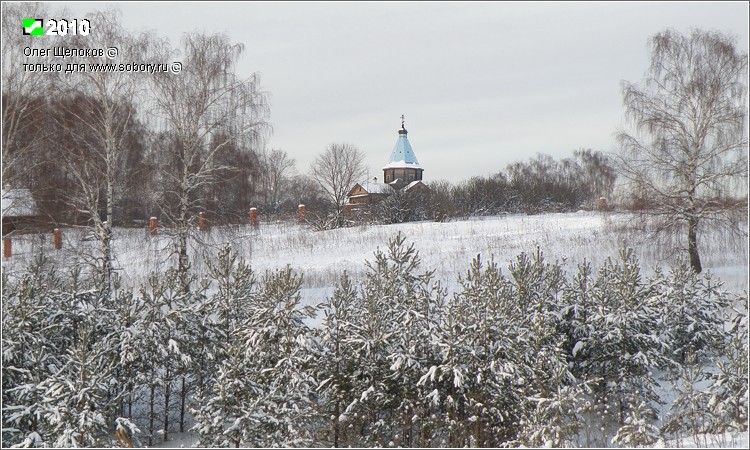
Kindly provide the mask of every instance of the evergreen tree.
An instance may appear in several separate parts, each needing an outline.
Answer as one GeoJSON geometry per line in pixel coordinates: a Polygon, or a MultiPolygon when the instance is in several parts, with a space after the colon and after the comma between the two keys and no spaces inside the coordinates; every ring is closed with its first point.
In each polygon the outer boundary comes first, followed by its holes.
{"type": "Polygon", "coordinates": [[[524,445],[532,447],[568,447],[578,433],[583,420],[580,416],[583,399],[583,393],[580,385],[570,384],[569,380],[565,380],[564,368],[560,366],[560,372],[551,379],[552,384],[557,386],[557,391],[552,392],[543,397],[539,394],[528,398],[530,404],[536,403],[536,408],[528,409],[519,433],[519,439],[524,445]]]}
{"type": "Polygon", "coordinates": [[[140,299],[143,304],[142,318],[133,325],[133,339],[130,348],[140,352],[139,356],[129,358],[139,361],[141,365],[137,370],[137,383],[146,388],[148,397],[148,425],[147,429],[148,445],[153,445],[157,425],[161,426],[163,440],[168,440],[172,403],[172,397],[176,380],[184,367],[189,366],[192,360],[188,352],[189,341],[185,336],[184,311],[187,305],[191,303],[191,293],[184,291],[184,277],[174,269],[170,269],[162,276],[154,273],[149,277],[147,286],[141,288],[140,299]],[[162,408],[157,403],[158,399],[163,401],[162,408]]]}
{"type": "Polygon", "coordinates": [[[144,304],[131,291],[123,291],[118,293],[114,303],[115,311],[114,317],[118,325],[117,329],[117,353],[118,363],[116,369],[116,376],[118,380],[118,387],[122,387],[124,391],[118,410],[118,414],[126,417],[131,420],[134,418],[134,407],[137,408],[138,396],[136,380],[138,379],[138,371],[147,357],[141,350],[138,343],[139,337],[137,333],[141,326],[140,321],[142,317],[144,304]]]}
{"type": "Polygon", "coordinates": [[[210,311],[215,316],[214,320],[218,321],[217,325],[228,344],[231,335],[236,328],[247,320],[251,311],[253,297],[256,293],[256,279],[253,271],[243,258],[237,252],[232,250],[227,244],[218,254],[215,263],[210,260],[206,261],[211,279],[216,282],[217,292],[210,297],[210,301],[206,303],[206,313],[210,311]]]}
{"type": "Polygon", "coordinates": [[[110,384],[113,380],[114,364],[110,354],[111,349],[105,339],[96,339],[95,323],[84,323],[79,328],[74,346],[68,349],[63,359],[63,366],[42,383],[45,398],[44,417],[50,425],[50,439],[55,447],[101,447],[110,442],[110,426],[105,415],[109,402],[117,399],[108,398],[110,384]]]}
{"type": "Polygon", "coordinates": [[[608,258],[600,270],[592,290],[592,312],[587,318],[589,334],[582,341],[582,349],[588,357],[581,365],[589,380],[598,377],[599,381],[598,394],[602,404],[615,406],[618,424],[624,425],[629,410],[643,399],[656,402],[660,401],[655,389],[656,383],[653,376],[653,369],[665,366],[665,344],[658,334],[658,322],[661,318],[660,298],[654,295],[653,287],[644,283],[640,276],[640,269],[631,249],[622,248],[617,263],[608,258]]]}
{"type": "Polygon", "coordinates": [[[629,447],[653,445],[660,437],[660,433],[658,427],[654,425],[657,418],[657,414],[654,408],[648,405],[646,401],[641,401],[636,403],[629,411],[623,422],[613,439],[613,442],[620,445],[629,447]]]}
{"type": "Polygon", "coordinates": [[[264,276],[261,290],[255,302],[250,305],[250,317],[232,334],[228,357],[223,363],[205,405],[196,416],[196,427],[201,437],[201,444],[209,446],[308,446],[312,441],[314,424],[317,420],[315,408],[317,382],[313,375],[312,331],[304,322],[315,315],[314,307],[301,306],[300,287],[303,279],[288,268],[264,276]]]}
{"type": "Polygon", "coordinates": [[[53,373],[63,367],[62,352],[67,345],[67,336],[60,322],[55,320],[52,313],[57,307],[54,302],[62,298],[53,291],[62,285],[53,272],[49,272],[44,255],[39,255],[19,281],[9,282],[8,272],[3,271],[2,346],[2,390],[3,442],[12,445],[25,441],[34,442],[50,441],[46,437],[49,430],[42,418],[44,411],[44,387],[42,383],[53,373]]]}
{"type": "Polygon", "coordinates": [[[747,432],[748,411],[748,297],[746,292],[737,301],[739,308],[734,311],[730,321],[731,326],[728,332],[728,337],[722,357],[718,362],[719,371],[709,390],[711,397],[707,406],[717,420],[713,427],[714,432],[736,431],[747,432]]]}
{"type": "MultiPolygon", "coordinates": [[[[225,360],[230,357],[230,344],[237,328],[250,317],[255,296],[257,296],[257,284],[254,273],[250,267],[241,256],[228,245],[220,250],[215,260],[207,259],[208,277],[202,281],[200,287],[193,290],[191,304],[186,306],[183,312],[185,338],[189,343],[189,353],[191,357],[191,366],[185,368],[181,378],[182,386],[180,396],[182,404],[186,403],[184,398],[192,393],[196,405],[202,405],[210,399],[211,386],[220,374],[220,367],[225,360]],[[210,288],[214,292],[208,296],[204,293],[210,288]],[[192,380],[192,387],[186,386],[192,380]]],[[[180,423],[183,430],[184,419],[182,411],[180,423]]],[[[200,407],[194,414],[201,414],[200,407]]]]}
{"type": "Polygon", "coordinates": [[[246,375],[245,358],[245,349],[238,345],[234,345],[230,348],[228,356],[219,367],[215,380],[210,384],[211,388],[205,393],[205,399],[200,395],[197,400],[199,407],[192,410],[196,424],[194,428],[197,432],[199,437],[199,444],[204,447],[234,447],[238,448],[252,440],[255,436],[246,437],[247,431],[253,429],[253,424],[246,415],[247,405],[252,403],[252,399],[259,395],[260,389],[256,382],[246,375]]]}
{"type": "Polygon", "coordinates": [[[706,433],[711,422],[707,405],[709,398],[707,393],[699,389],[695,386],[708,378],[710,374],[704,370],[704,366],[695,356],[692,350],[685,356],[685,362],[680,366],[679,377],[673,381],[673,390],[677,394],[670,408],[670,413],[666,418],[662,429],[665,433],[678,437],[685,431],[696,438],[698,434],[706,433]]]}
{"type": "Polygon", "coordinates": [[[713,356],[721,349],[725,338],[723,318],[722,312],[730,305],[726,293],[721,290],[722,284],[713,280],[711,274],[707,273],[702,276],[696,274],[684,259],[679,259],[666,277],[658,270],[655,279],[650,282],[659,297],[663,309],[661,327],[670,347],[669,357],[674,363],[681,364],[685,362],[688,354],[692,354],[694,358],[700,359],[713,356]]]}
{"type": "Polygon", "coordinates": [[[419,255],[413,245],[405,246],[405,237],[400,233],[388,242],[387,253],[377,249],[373,261],[367,261],[367,277],[362,289],[361,303],[353,319],[354,325],[350,340],[353,362],[358,369],[351,381],[354,398],[345,411],[351,427],[359,431],[358,445],[386,446],[391,445],[416,446],[428,446],[433,433],[431,421],[434,400],[428,397],[429,391],[417,381],[440,361],[435,344],[436,329],[441,320],[445,292],[433,279],[433,272],[416,273],[421,263],[419,255]]]}
{"type": "Polygon", "coordinates": [[[585,260],[577,266],[578,270],[573,278],[568,281],[563,288],[563,294],[560,300],[561,304],[560,313],[560,331],[565,334],[565,342],[566,350],[571,367],[572,374],[581,382],[586,382],[588,373],[587,374],[586,361],[589,356],[584,345],[590,333],[589,317],[594,313],[594,304],[592,296],[592,290],[594,282],[593,273],[590,262],[585,260]]]}
{"type": "Polygon", "coordinates": [[[565,446],[577,432],[579,419],[574,408],[580,394],[580,387],[575,385],[575,379],[569,369],[566,351],[567,337],[562,320],[560,293],[564,291],[565,281],[561,267],[556,263],[546,263],[540,249],[532,256],[523,253],[508,267],[512,280],[509,294],[517,302],[520,313],[518,317],[525,336],[519,366],[525,368],[527,382],[525,388],[520,390],[519,398],[523,400],[519,408],[520,422],[519,438],[529,445],[546,445],[565,446]]]}
{"type": "Polygon", "coordinates": [[[112,297],[101,276],[84,274],[78,265],[74,265],[65,281],[53,269],[45,267],[44,258],[40,256],[27,274],[17,283],[10,283],[4,291],[4,311],[8,313],[3,322],[4,372],[4,409],[5,430],[8,441],[20,445],[87,446],[109,445],[110,441],[109,431],[121,409],[120,404],[124,384],[118,379],[120,330],[115,319],[113,304],[117,299],[112,297]]]}
{"type": "Polygon", "coordinates": [[[467,441],[462,445],[477,446],[494,446],[517,439],[521,417],[526,385],[531,381],[524,353],[529,346],[527,333],[523,326],[524,320],[521,313],[521,305],[513,296],[514,286],[502,274],[498,266],[491,260],[485,270],[478,256],[472,263],[465,280],[459,280],[462,290],[454,300],[465,305],[466,309],[460,317],[460,333],[466,337],[461,352],[465,359],[466,374],[460,378],[454,375],[454,385],[464,391],[458,406],[466,409],[465,417],[460,418],[466,428],[467,441]]]}
{"type": "Polygon", "coordinates": [[[320,381],[318,388],[320,395],[320,408],[326,434],[324,442],[336,448],[357,442],[348,438],[347,426],[350,422],[348,415],[344,413],[345,408],[355,400],[353,388],[357,367],[352,354],[352,340],[353,330],[356,325],[352,321],[357,314],[356,309],[360,302],[357,289],[345,271],[332,295],[322,306],[323,319],[319,335],[319,344],[316,350],[317,366],[317,377],[320,381]]]}

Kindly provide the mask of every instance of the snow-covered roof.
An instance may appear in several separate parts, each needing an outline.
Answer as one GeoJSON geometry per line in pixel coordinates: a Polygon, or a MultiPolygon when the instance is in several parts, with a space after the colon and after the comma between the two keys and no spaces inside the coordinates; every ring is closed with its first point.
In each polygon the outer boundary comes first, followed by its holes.
{"type": "Polygon", "coordinates": [[[426,187],[428,185],[424,184],[421,180],[417,180],[410,182],[408,185],[403,188],[405,192],[412,188],[418,185],[422,185],[426,187]]]}
{"type": "Polygon", "coordinates": [[[388,195],[392,194],[395,190],[389,185],[384,183],[380,183],[373,181],[363,181],[354,185],[347,195],[347,200],[357,198],[366,197],[373,194],[388,195]],[[366,192],[353,195],[352,194],[356,191],[358,187],[362,188],[366,192]]]}
{"type": "Polygon", "coordinates": [[[2,216],[34,216],[39,215],[39,211],[29,189],[10,189],[2,188],[2,216]]]}
{"type": "Polygon", "coordinates": [[[396,144],[387,163],[382,169],[397,168],[407,168],[422,169],[408,140],[406,131],[403,127],[399,132],[399,136],[396,144]]]}
{"type": "Polygon", "coordinates": [[[389,185],[385,183],[381,183],[372,181],[364,181],[359,183],[358,183],[367,193],[372,194],[390,194],[393,192],[393,188],[389,185]]]}

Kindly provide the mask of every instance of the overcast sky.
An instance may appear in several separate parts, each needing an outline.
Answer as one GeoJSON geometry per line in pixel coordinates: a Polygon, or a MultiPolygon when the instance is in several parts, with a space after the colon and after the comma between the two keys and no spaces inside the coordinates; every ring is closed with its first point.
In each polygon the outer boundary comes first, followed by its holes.
{"type": "Polygon", "coordinates": [[[614,132],[624,124],[620,81],[641,81],[649,63],[648,38],[667,27],[683,32],[695,27],[734,34],[742,51],[748,51],[748,2],[706,2],[626,2],[622,3],[564,2],[270,2],[66,3],[74,15],[114,6],[121,10],[124,25],[134,30],[153,30],[177,44],[182,33],[195,29],[228,33],[233,41],[244,43],[246,51],[237,69],[243,77],[258,72],[264,89],[270,94],[272,134],[267,147],[282,149],[296,159],[298,171],[306,172],[312,160],[332,142],[350,142],[364,151],[371,176],[382,178],[382,170],[396,142],[401,116],[405,114],[409,140],[424,171],[425,181],[443,179],[457,182],[473,176],[497,173],[509,163],[546,152],[558,159],[571,156],[576,148],[615,151],[614,132]]]}

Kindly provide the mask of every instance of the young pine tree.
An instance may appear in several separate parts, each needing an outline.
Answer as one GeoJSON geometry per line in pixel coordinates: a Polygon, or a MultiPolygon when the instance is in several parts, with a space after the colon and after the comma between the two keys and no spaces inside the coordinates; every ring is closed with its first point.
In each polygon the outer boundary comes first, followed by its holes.
{"type": "Polygon", "coordinates": [[[376,250],[374,261],[368,261],[367,277],[362,290],[362,303],[352,320],[354,324],[351,340],[352,355],[359,372],[353,380],[354,399],[346,409],[347,417],[356,421],[350,425],[359,431],[359,446],[367,445],[384,446],[392,445],[415,446],[429,446],[432,438],[434,401],[427,395],[434,390],[418,383],[421,377],[440,362],[439,351],[435,344],[446,294],[439,284],[434,282],[432,272],[417,273],[422,260],[413,245],[406,245],[404,236],[400,233],[388,242],[387,252],[376,250]]]}
{"type": "Polygon", "coordinates": [[[319,344],[316,348],[316,358],[318,362],[316,370],[320,383],[317,389],[320,396],[320,411],[326,432],[325,442],[335,448],[352,445],[347,428],[351,421],[345,411],[346,407],[356,399],[353,389],[354,380],[357,375],[357,366],[352,356],[352,340],[353,330],[356,325],[352,322],[359,300],[357,288],[353,284],[348,274],[344,272],[332,296],[327,298],[322,307],[323,319],[318,338],[319,344]]]}
{"type": "Polygon", "coordinates": [[[613,442],[622,446],[628,447],[645,446],[652,446],[660,437],[660,433],[659,429],[655,424],[657,417],[656,409],[648,405],[646,401],[640,401],[631,407],[624,421],[613,438],[613,442]]]}
{"type": "Polygon", "coordinates": [[[730,320],[731,326],[728,332],[728,337],[722,357],[718,363],[719,372],[709,389],[711,397],[708,406],[716,420],[713,426],[713,432],[738,431],[747,432],[748,413],[748,297],[746,292],[737,301],[738,307],[732,312],[733,316],[730,320]]]}
{"type": "Polygon", "coordinates": [[[40,254],[18,281],[10,281],[7,272],[3,270],[2,311],[2,416],[3,420],[2,437],[4,445],[15,445],[25,441],[38,443],[50,441],[48,423],[42,419],[46,406],[44,400],[45,389],[42,383],[63,366],[64,352],[70,344],[67,315],[59,315],[59,305],[65,296],[60,294],[62,283],[48,267],[44,256],[40,254]]]}
{"type": "Polygon", "coordinates": [[[710,273],[702,275],[696,274],[685,260],[680,259],[665,277],[658,271],[655,278],[650,282],[654,287],[661,301],[663,321],[660,328],[664,328],[664,334],[669,336],[668,341],[670,352],[669,357],[676,366],[685,363],[688,355],[699,360],[712,357],[718,353],[723,346],[725,339],[723,312],[729,305],[727,293],[721,290],[722,283],[714,280],[710,273]]]}
{"type": "Polygon", "coordinates": [[[203,446],[308,446],[312,441],[314,425],[317,421],[315,404],[317,383],[314,372],[312,331],[305,321],[315,315],[315,308],[301,305],[300,289],[303,278],[288,268],[264,276],[260,293],[250,306],[250,317],[233,331],[227,359],[222,364],[205,403],[196,415],[196,426],[203,446]]]}
{"type": "Polygon", "coordinates": [[[606,408],[614,408],[614,418],[619,426],[624,425],[629,411],[643,399],[659,402],[652,370],[665,365],[664,343],[657,334],[662,311],[659,297],[654,295],[652,287],[641,280],[640,270],[632,249],[621,248],[617,263],[608,258],[598,274],[592,290],[592,313],[587,317],[590,333],[583,342],[582,349],[589,356],[581,366],[587,379],[599,378],[598,398],[606,408]]]}

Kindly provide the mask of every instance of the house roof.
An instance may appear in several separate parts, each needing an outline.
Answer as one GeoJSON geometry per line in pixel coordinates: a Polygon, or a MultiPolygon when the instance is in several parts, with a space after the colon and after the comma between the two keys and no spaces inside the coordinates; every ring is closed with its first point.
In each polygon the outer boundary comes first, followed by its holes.
{"type": "Polygon", "coordinates": [[[2,215],[7,217],[34,216],[39,215],[39,211],[36,203],[33,198],[29,189],[10,189],[2,188],[2,215]]]}
{"type": "Polygon", "coordinates": [[[416,180],[414,181],[413,181],[406,186],[405,186],[403,190],[406,191],[419,185],[426,187],[428,186],[425,184],[420,180],[416,180]]]}
{"type": "Polygon", "coordinates": [[[385,183],[371,182],[364,182],[364,184],[360,184],[368,193],[373,194],[389,194],[393,192],[393,190],[391,186],[385,183]]]}
{"type": "Polygon", "coordinates": [[[382,169],[397,168],[405,168],[422,169],[407,138],[407,132],[402,123],[402,127],[399,131],[399,137],[387,163],[382,169]]]}
{"type": "Polygon", "coordinates": [[[372,181],[363,181],[357,184],[349,191],[350,195],[358,186],[360,187],[369,194],[390,194],[393,192],[393,188],[389,185],[384,183],[380,183],[372,181]]]}

